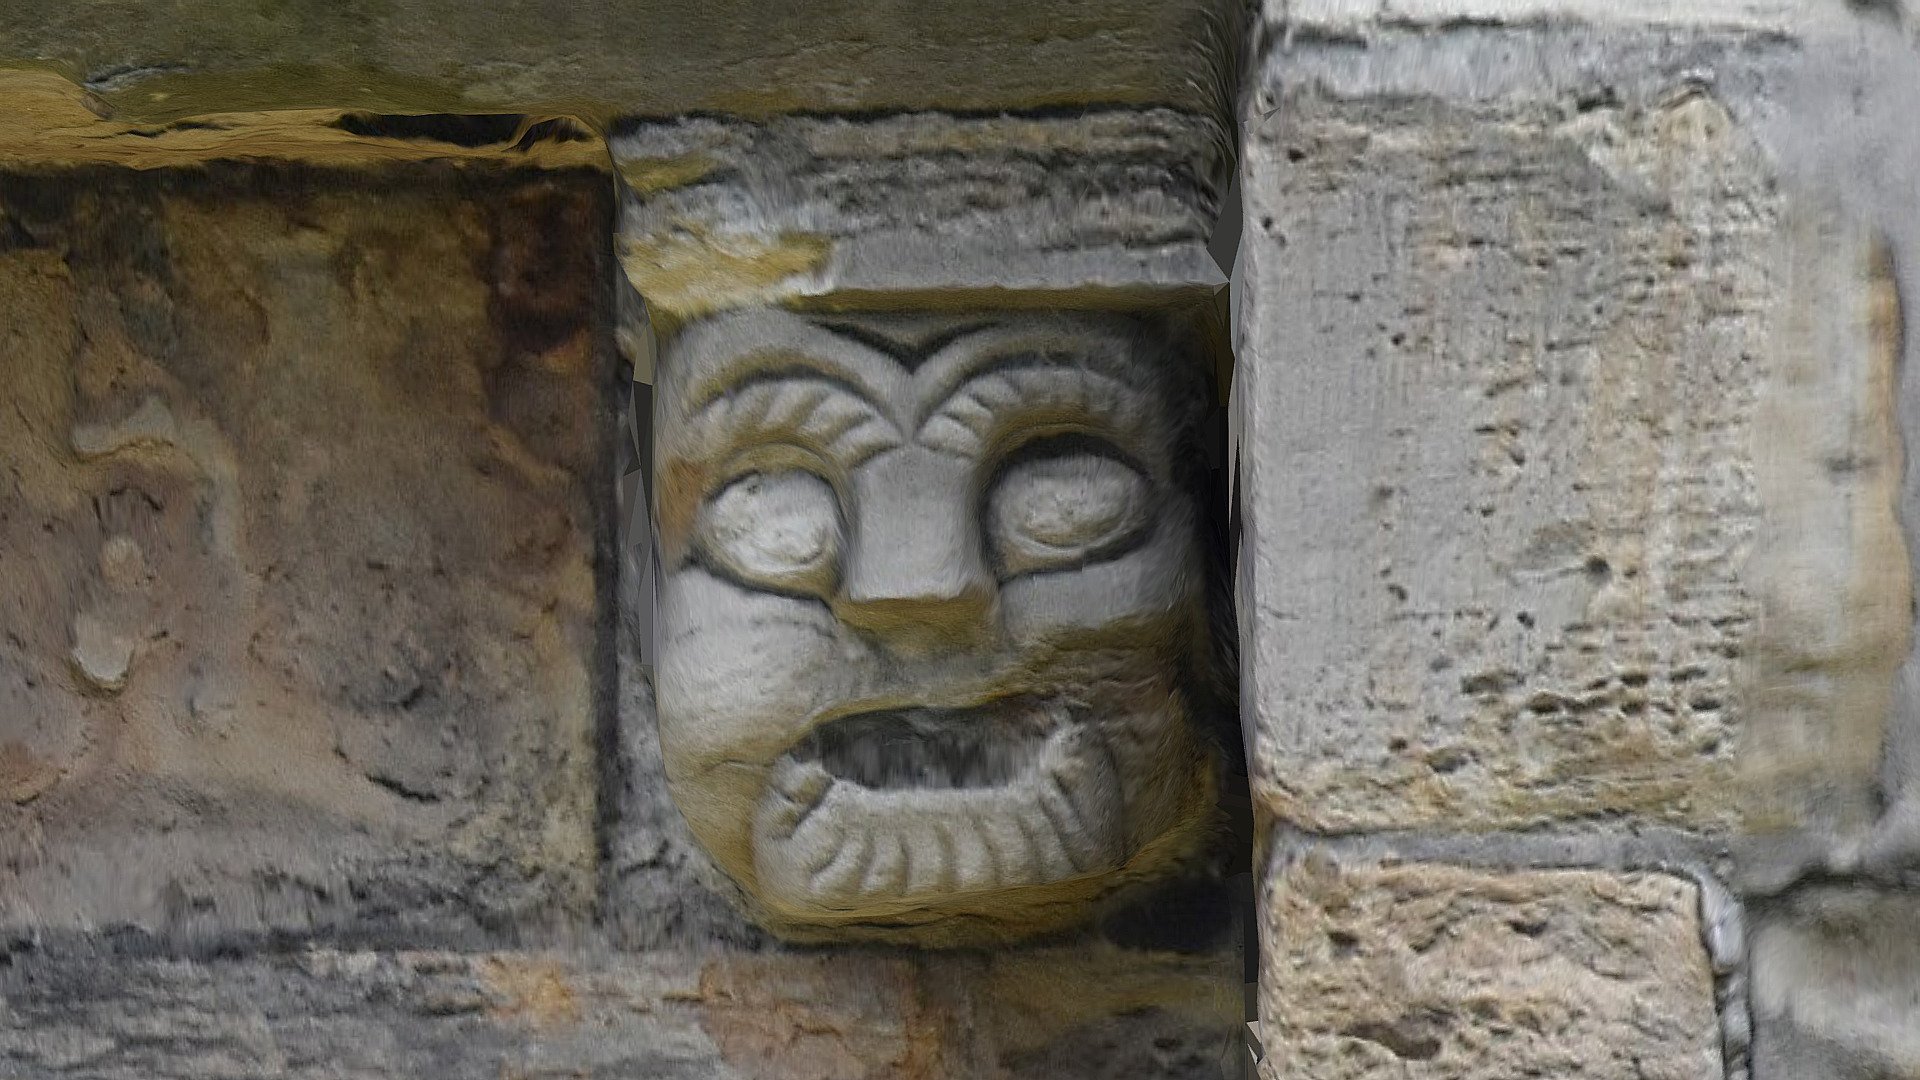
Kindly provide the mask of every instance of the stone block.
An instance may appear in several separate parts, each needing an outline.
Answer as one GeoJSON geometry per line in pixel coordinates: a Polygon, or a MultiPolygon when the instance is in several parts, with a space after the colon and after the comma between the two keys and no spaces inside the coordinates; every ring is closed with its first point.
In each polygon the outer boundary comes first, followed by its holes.
{"type": "Polygon", "coordinates": [[[596,1076],[744,1080],[1212,1080],[1239,1018],[1216,961],[1057,948],[1018,956],[921,959],[898,953],[757,954],[720,950],[633,953],[381,951],[312,948],[289,954],[190,959],[15,945],[0,954],[0,1074],[30,1080],[190,1080],[240,1076],[285,1080],[430,1076],[451,1080],[596,1076]]]}
{"type": "MultiPolygon", "coordinates": [[[[1816,836],[1822,851],[1841,851],[1871,828],[1893,677],[1910,643],[1910,574],[1896,511],[1901,456],[1894,422],[1897,322],[1888,262],[1873,229],[1811,192],[1782,183],[1741,96],[1780,57],[1735,49],[1751,42],[1620,31],[1604,40],[1543,30],[1468,28],[1383,43],[1396,62],[1357,64],[1333,43],[1270,61],[1246,152],[1247,227],[1241,300],[1243,696],[1257,802],[1278,818],[1310,830],[1518,828],[1620,815],[1715,835],[1816,836]],[[1505,48],[1481,97],[1457,76],[1505,48]],[[1718,44],[1724,91],[1687,66],[1718,44]]],[[[1753,865],[1804,861],[1784,840],[1753,865]]]]}
{"type": "Polygon", "coordinates": [[[618,244],[623,266],[656,315],[669,324],[736,306],[797,299],[840,306],[931,293],[940,306],[1030,302],[1062,307],[1061,295],[1122,308],[1203,301],[1226,279],[1207,251],[1232,155],[1231,133],[1211,115],[1166,109],[1100,111],[1072,117],[956,117],[932,112],[867,119],[787,117],[756,123],[694,117],[626,125],[609,142],[623,190],[618,244]]]}
{"type": "Polygon", "coordinates": [[[909,7],[769,7],[755,0],[655,0],[582,9],[564,0],[504,0],[478,20],[431,0],[403,0],[380,6],[266,12],[222,0],[174,12],[118,6],[109,0],[58,3],[24,0],[0,29],[0,63],[58,70],[99,97],[101,110],[151,123],[227,110],[279,111],[325,105],[413,114],[492,114],[553,110],[593,119],[704,113],[762,116],[782,112],[882,112],[905,109],[988,111],[1140,104],[1217,108],[1231,91],[1227,75],[1246,5],[1242,0],[1113,0],[1093,8],[1073,0],[1041,0],[1015,8],[977,0],[909,7]]]}
{"type": "Polygon", "coordinates": [[[7,969],[0,997],[0,1073],[35,1080],[82,1076],[104,1080],[202,1080],[219,1077],[367,1080],[397,1076],[429,1076],[460,1080],[548,1080],[585,1075],[645,1076],[668,1080],[756,1080],[757,1073],[733,1068],[702,1024],[702,964],[694,957],[653,955],[640,964],[584,964],[562,956],[518,953],[381,952],[316,949],[292,955],[208,960],[18,955],[7,969]]]}
{"type": "Polygon", "coordinates": [[[1920,1077],[1920,894],[1834,887],[1808,889],[1767,908],[1757,919],[1752,944],[1753,1080],[1887,1080],[1920,1077]]]}
{"type": "Polygon", "coordinates": [[[0,924],[48,929],[130,926],[186,934],[342,928],[456,932],[509,924],[525,935],[586,917],[595,894],[596,756],[601,610],[612,360],[607,263],[593,239],[610,227],[609,203],[590,174],[514,180],[498,173],[399,168],[380,177],[235,168],[181,174],[81,173],[0,180],[0,329],[11,387],[0,457],[0,924]]]}
{"type": "Polygon", "coordinates": [[[1461,1080],[1573,1075],[1608,1080],[1721,1080],[1724,1075],[1713,975],[1701,933],[1698,890],[1692,882],[1659,874],[1588,871],[1479,871],[1441,865],[1343,862],[1316,848],[1275,867],[1265,887],[1261,976],[1262,1076],[1278,1080],[1342,1080],[1383,1076],[1461,1080]]]}

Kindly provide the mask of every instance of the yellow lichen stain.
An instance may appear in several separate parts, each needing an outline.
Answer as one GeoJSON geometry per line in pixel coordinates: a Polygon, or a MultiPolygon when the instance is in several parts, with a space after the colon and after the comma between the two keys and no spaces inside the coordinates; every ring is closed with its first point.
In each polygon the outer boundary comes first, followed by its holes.
{"type": "Polygon", "coordinates": [[[664,557],[671,566],[683,555],[691,539],[695,519],[707,493],[706,488],[710,479],[707,467],[699,461],[681,457],[674,457],[665,462],[656,474],[658,483],[656,514],[658,534],[664,557]]]}
{"type": "Polygon", "coordinates": [[[692,154],[680,157],[664,158],[631,158],[619,160],[616,165],[617,172],[628,188],[639,194],[650,194],[682,187],[693,183],[712,173],[717,167],[717,162],[706,154],[692,154]]]}
{"type": "Polygon", "coordinates": [[[637,290],[645,298],[662,333],[685,321],[744,304],[774,302],[797,289],[798,280],[823,269],[833,249],[829,239],[789,231],[770,240],[759,236],[716,234],[701,226],[685,222],[671,233],[620,238],[620,261],[637,290]]]}
{"type": "Polygon", "coordinates": [[[336,126],[346,112],[338,108],[301,108],[248,112],[248,96],[194,97],[208,106],[203,111],[168,109],[168,120],[129,121],[114,105],[57,74],[38,69],[0,68],[0,166],[15,169],[71,168],[98,164],[137,169],[179,167],[214,160],[285,161],[321,166],[369,166],[412,161],[491,162],[544,169],[608,169],[611,163],[604,142],[598,139],[569,141],[537,140],[523,150],[501,145],[468,147],[440,141],[358,136],[336,126]]]}

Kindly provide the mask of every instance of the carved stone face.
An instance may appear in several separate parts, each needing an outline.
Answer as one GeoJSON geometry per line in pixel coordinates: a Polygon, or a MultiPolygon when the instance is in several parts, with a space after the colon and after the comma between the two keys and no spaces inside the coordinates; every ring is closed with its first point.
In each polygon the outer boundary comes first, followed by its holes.
{"type": "Polygon", "coordinates": [[[670,790],[699,839],[775,928],[942,925],[944,936],[1006,936],[1075,922],[1089,898],[1164,868],[1188,849],[1213,799],[1211,752],[1193,729],[1185,686],[1205,632],[1194,495],[1178,485],[1179,372],[1120,318],[1014,315],[974,318],[828,318],[758,310],[694,325],[668,349],[657,389],[657,515],[662,557],[657,703],[670,790]]]}

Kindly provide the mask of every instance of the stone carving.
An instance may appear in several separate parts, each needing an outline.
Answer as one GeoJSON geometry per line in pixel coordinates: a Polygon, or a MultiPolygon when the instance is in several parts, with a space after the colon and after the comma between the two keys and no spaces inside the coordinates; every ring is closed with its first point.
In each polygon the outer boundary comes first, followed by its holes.
{"type": "Polygon", "coordinates": [[[955,942],[1033,933],[1083,920],[1090,900],[1170,869],[1202,845],[1215,804],[1217,753],[1195,723],[1195,683],[1211,654],[1189,436],[1199,384],[1193,366],[1167,358],[1130,319],[1060,315],[812,317],[761,309],[693,325],[666,352],[656,392],[656,496],[661,565],[658,713],[669,788],[691,827],[761,921],[790,936],[877,936],[955,942]]]}

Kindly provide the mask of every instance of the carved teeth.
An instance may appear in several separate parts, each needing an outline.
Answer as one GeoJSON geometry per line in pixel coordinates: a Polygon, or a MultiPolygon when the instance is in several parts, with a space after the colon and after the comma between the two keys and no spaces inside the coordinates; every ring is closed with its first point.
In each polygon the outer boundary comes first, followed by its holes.
{"type": "Polygon", "coordinates": [[[802,805],[816,805],[824,796],[835,780],[818,762],[796,760],[788,758],[783,760],[775,773],[773,782],[777,790],[802,805]]]}
{"type": "Polygon", "coordinates": [[[848,844],[824,867],[815,874],[815,890],[822,896],[835,899],[851,899],[857,895],[859,885],[865,878],[874,858],[876,840],[870,835],[860,837],[856,843],[848,844]]]}
{"type": "Polygon", "coordinates": [[[873,790],[919,790],[1005,787],[1029,771],[1048,729],[1061,725],[1066,719],[1058,707],[1038,708],[1030,704],[1011,702],[968,709],[921,709],[881,710],[842,718],[817,727],[791,752],[794,759],[820,763],[831,775],[873,790]]]}
{"type": "Polygon", "coordinates": [[[788,759],[776,768],[771,780],[772,797],[769,806],[763,809],[762,828],[781,838],[792,838],[822,804],[833,785],[832,777],[816,764],[798,762],[788,759]]]}
{"type": "Polygon", "coordinates": [[[869,895],[898,895],[907,891],[911,858],[905,835],[896,835],[892,842],[876,859],[861,886],[862,893],[869,895]]]}
{"type": "MultiPolygon", "coordinates": [[[[815,739],[773,766],[756,833],[756,857],[762,887],[802,905],[824,905],[844,911],[871,905],[910,904],[937,897],[1053,882],[1110,869],[1124,860],[1125,830],[1118,776],[1108,747],[1093,729],[1068,721],[1062,706],[1026,706],[973,716],[972,731],[1018,737],[1023,761],[1002,782],[986,786],[940,783],[899,787],[873,786],[834,772],[834,756],[877,732],[937,729],[965,718],[950,714],[868,714],[825,739],[815,739]]],[[[838,764],[858,768],[843,755],[838,764]]]]}

